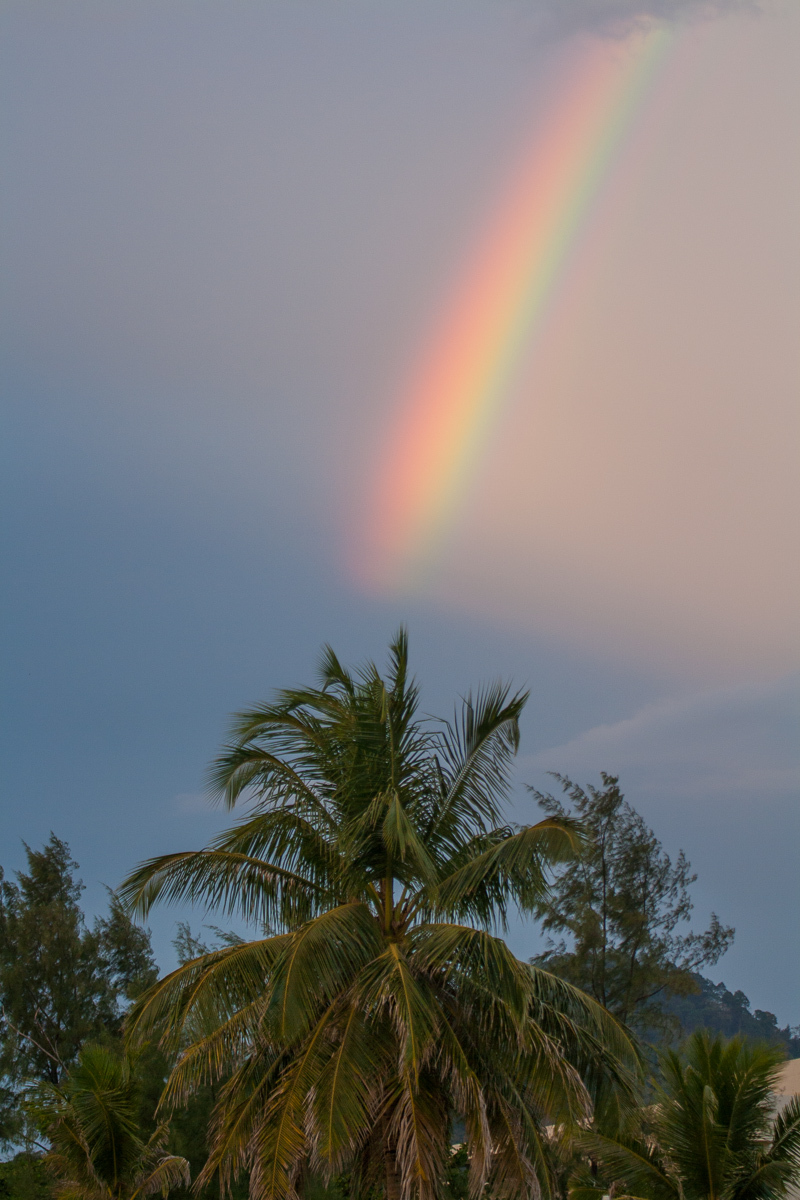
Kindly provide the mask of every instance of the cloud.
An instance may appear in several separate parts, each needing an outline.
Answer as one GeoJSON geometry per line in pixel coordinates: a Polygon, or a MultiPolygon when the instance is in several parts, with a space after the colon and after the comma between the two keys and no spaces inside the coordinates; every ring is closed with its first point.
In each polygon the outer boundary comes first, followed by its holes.
{"type": "Polygon", "coordinates": [[[638,791],[658,793],[667,788],[673,797],[722,796],[783,797],[800,791],[800,767],[796,750],[797,713],[800,706],[800,675],[792,675],[777,682],[730,687],[649,705],[626,720],[591,728],[564,745],[549,748],[526,760],[526,765],[539,769],[574,773],[582,777],[596,777],[600,769],[621,773],[628,778],[635,778],[638,791]]]}
{"type": "Polygon", "coordinates": [[[200,793],[180,793],[174,797],[173,802],[178,811],[182,813],[192,814],[197,813],[208,813],[212,806],[207,795],[200,793]]]}
{"type": "Polygon", "coordinates": [[[757,0],[543,0],[534,7],[540,36],[554,39],[577,33],[588,32],[614,37],[625,36],[638,28],[687,20],[705,20],[743,13],[761,11],[763,5],[757,0]]]}

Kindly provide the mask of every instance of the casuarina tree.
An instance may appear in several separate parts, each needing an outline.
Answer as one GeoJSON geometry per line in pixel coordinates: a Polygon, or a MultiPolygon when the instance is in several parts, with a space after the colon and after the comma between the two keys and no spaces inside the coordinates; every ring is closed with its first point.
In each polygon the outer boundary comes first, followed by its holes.
{"type": "Polygon", "coordinates": [[[545,813],[553,820],[579,819],[587,837],[583,854],[560,868],[552,888],[537,901],[536,910],[552,942],[537,962],[586,990],[622,1021],[650,1031],[666,1024],[663,1002],[669,996],[697,991],[696,972],[703,966],[715,963],[731,943],[734,929],[722,926],[713,913],[709,927],[700,934],[685,930],[693,908],[689,888],[696,878],[681,850],[674,863],[635,809],[624,799],[617,777],[602,773],[603,788],[583,788],[565,777],[557,776],[567,801],[530,789],[545,813]]]}
{"type": "Polygon", "coordinates": [[[26,846],[27,869],[17,873],[16,881],[5,877],[0,869],[0,1074],[3,1086],[0,1104],[0,1140],[13,1143],[25,1137],[19,1095],[31,1083],[44,1080],[57,1085],[87,1038],[119,1034],[123,1013],[129,1000],[155,981],[157,974],[147,931],[134,925],[114,895],[110,894],[108,913],[88,927],[79,903],[83,885],[76,877],[77,867],[65,842],[53,835],[40,851],[26,846]]]}

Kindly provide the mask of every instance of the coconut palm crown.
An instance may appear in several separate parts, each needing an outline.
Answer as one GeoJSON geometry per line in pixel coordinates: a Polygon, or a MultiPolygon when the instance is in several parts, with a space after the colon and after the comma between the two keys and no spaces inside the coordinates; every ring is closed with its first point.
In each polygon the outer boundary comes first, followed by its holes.
{"type": "Polygon", "coordinates": [[[701,1030],[690,1036],[682,1055],[668,1050],[661,1059],[663,1082],[654,1104],[639,1111],[626,1135],[610,1139],[589,1131],[580,1136],[583,1147],[602,1168],[591,1177],[578,1171],[570,1189],[571,1200],[598,1200],[609,1193],[621,1200],[783,1200],[800,1182],[800,1097],[794,1097],[778,1112],[774,1093],[783,1050],[766,1044],[749,1044],[739,1037],[728,1040],[701,1030]]]}
{"type": "Polygon", "coordinates": [[[57,1200],[139,1200],[159,1192],[165,1198],[173,1187],[188,1187],[190,1181],[189,1164],[184,1158],[167,1153],[168,1126],[162,1122],[146,1141],[136,1119],[138,1084],[130,1060],[101,1045],[86,1045],[61,1086],[47,1085],[34,1106],[51,1144],[43,1160],[55,1179],[54,1194],[57,1200]]]}
{"type": "Polygon", "coordinates": [[[238,715],[230,743],[213,767],[213,787],[231,809],[245,795],[251,801],[246,817],[202,850],[159,857],[142,865],[124,885],[129,904],[144,915],[157,900],[192,901],[256,924],[262,936],[229,944],[189,961],[153,987],[136,1005],[128,1025],[134,1040],[158,1035],[180,1053],[163,1101],[178,1104],[201,1082],[223,1080],[211,1131],[211,1152],[199,1185],[218,1171],[224,1186],[241,1168],[249,1171],[251,1195],[269,1200],[295,1196],[307,1170],[330,1176],[348,1170],[353,1194],[376,1187],[391,1200],[429,1200],[439,1192],[455,1121],[463,1122],[475,1195],[489,1182],[496,1197],[538,1196],[547,1186],[544,1121],[574,1122],[588,1117],[591,1089],[602,1080],[623,1095],[636,1055],[622,1028],[583,993],[516,959],[499,937],[512,911],[528,913],[544,891],[546,866],[576,852],[580,831],[566,819],[514,826],[502,818],[526,695],[495,685],[466,700],[453,723],[422,720],[417,688],[409,676],[407,638],[402,630],[391,646],[387,679],[371,664],[352,674],[326,649],[319,687],[280,692],[273,702],[238,715]]]}

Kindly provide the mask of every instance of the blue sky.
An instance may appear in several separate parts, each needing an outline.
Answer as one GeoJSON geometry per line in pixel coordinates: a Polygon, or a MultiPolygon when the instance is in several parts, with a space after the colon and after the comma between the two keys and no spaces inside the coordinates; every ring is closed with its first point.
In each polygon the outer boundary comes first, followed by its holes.
{"type": "MultiPolygon", "coordinates": [[[[21,865],[21,838],[36,846],[54,829],[80,861],[90,909],[143,856],[201,844],[223,819],[202,801],[203,775],[234,710],[311,676],[323,641],[349,661],[379,656],[400,621],[406,622],[427,708],[444,714],[466,688],[499,675],[529,686],[516,808],[526,814],[523,786],[559,769],[586,781],[617,771],[629,796],[673,854],[682,846],[700,875],[695,891],[698,925],[713,911],[738,928],[735,946],[711,973],[790,1024],[800,1023],[798,731],[796,328],[800,307],[797,14],[732,15],[728,5],[696,27],[607,194],[604,233],[577,302],[564,310],[486,452],[434,582],[413,596],[365,594],[343,568],[355,498],[392,404],[396,381],[537,112],[568,36],[563,5],[471,4],[94,5],[7,4],[3,24],[3,509],[4,605],[2,866],[21,865]]],[[[623,37],[635,5],[587,5],[583,34],[623,37]]],[[[174,913],[152,918],[160,958],[168,963],[174,913]]],[[[535,929],[513,931],[518,953],[536,949],[535,929]]]]}

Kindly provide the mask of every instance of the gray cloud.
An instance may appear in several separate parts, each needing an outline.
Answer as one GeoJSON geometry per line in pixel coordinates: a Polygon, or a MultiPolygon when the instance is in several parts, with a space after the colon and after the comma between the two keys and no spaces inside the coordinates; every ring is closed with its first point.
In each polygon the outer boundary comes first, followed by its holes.
{"type": "Polygon", "coordinates": [[[800,706],[800,676],[792,675],[776,683],[761,683],[721,689],[649,705],[626,720],[589,729],[565,745],[542,751],[528,761],[536,768],[589,772],[610,769],[646,776],[637,786],[660,792],[667,787],[674,796],[735,794],[753,798],[796,794],[800,788],[800,770],[794,740],[800,706]]]}
{"type": "Polygon", "coordinates": [[[759,0],[541,0],[533,6],[539,36],[554,39],[585,32],[614,37],[624,36],[639,28],[646,28],[655,24],[669,24],[682,21],[717,19],[724,16],[761,11],[765,7],[759,0]]]}

